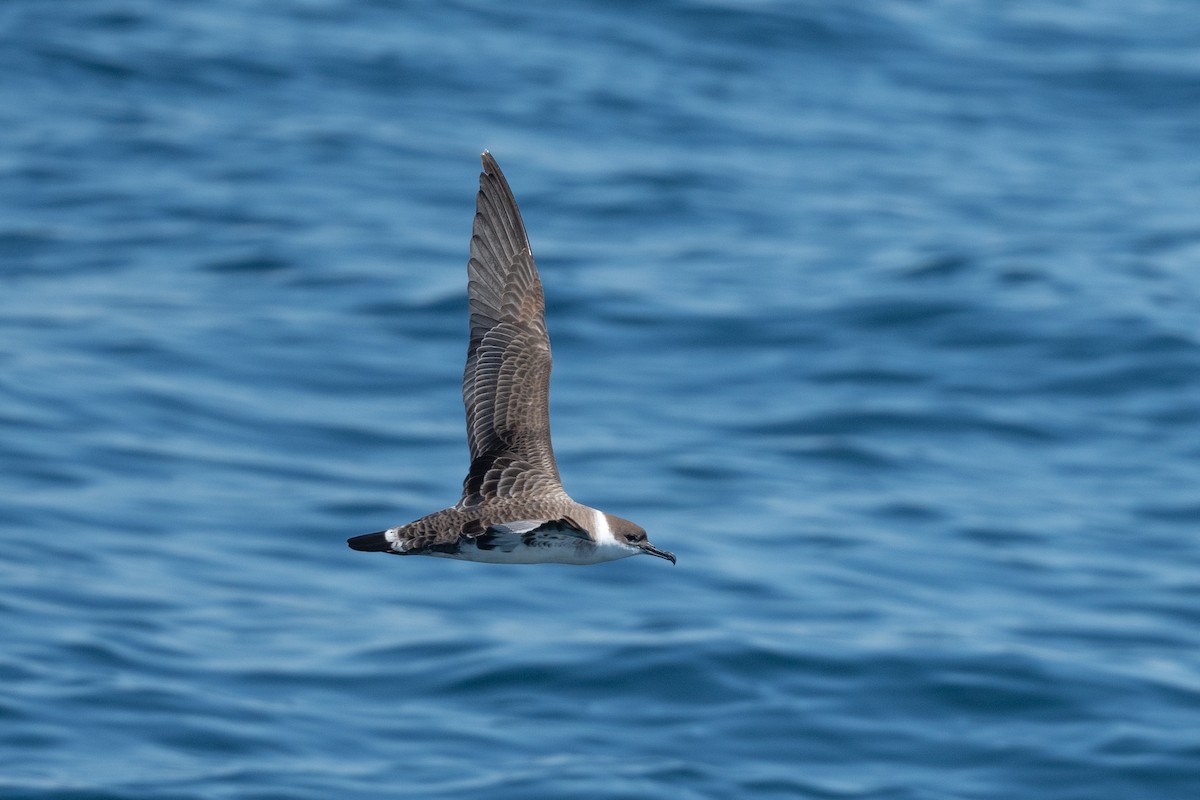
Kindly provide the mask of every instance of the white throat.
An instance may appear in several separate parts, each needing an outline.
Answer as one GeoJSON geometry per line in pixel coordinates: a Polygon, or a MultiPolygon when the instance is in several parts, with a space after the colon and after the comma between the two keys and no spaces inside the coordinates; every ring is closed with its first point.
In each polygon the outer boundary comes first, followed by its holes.
{"type": "Polygon", "coordinates": [[[623,558],[642,553],[641,549],[637,547],[618,540],[611,529],[606,516],[603,512],[593,509],[593,519],[591,533],[594,538],[596,556],[604,560],[609,560],[623,558]]]}
{"type": "Polygon", "coordinates": [[[617,543],[612,533],[604,513],[598,510],[593,509],[593,526],[592,533],[598,546],[603,546],[617,543]]]}

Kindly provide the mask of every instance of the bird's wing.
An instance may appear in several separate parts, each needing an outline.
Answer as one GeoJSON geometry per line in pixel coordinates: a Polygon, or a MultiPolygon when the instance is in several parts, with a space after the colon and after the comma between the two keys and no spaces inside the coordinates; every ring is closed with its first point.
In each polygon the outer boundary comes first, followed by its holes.
{"type": "Polygon", "coordinates": [[[564,496],[550,440],[548,400],[551,354],[545,323],[543,291],[517,204],[504,176],[492,156],[485,151],[472,233],[469,264],[470,340],[463,385],[471,463],[459,507],[465,508],[500,499],[533,495],[564,496]]]}

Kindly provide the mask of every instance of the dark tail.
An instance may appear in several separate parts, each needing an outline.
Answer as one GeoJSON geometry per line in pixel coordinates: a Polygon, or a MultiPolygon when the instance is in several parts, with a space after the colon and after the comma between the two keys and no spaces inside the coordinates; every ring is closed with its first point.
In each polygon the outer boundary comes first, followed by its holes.
{"type": "Polygon", "coordinates": [[[350,548],[358,551],[373,552],[390,552],[392,543],[387,540],[384,531],[352,537],[346,541],[350,548]]]}

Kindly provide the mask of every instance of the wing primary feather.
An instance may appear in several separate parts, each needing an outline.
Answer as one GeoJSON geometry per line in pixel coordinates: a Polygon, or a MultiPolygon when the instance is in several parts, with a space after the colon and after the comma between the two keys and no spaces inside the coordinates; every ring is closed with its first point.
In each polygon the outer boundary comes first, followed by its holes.
{"type": "Polygon", "coordinates": [[[463,388],[471,466],[464,481],[460,507],[473,507],[491,500],[538,494],[553,496],[563,493],[550,439],[548,400],[551,363],[550,344],[545,325],[543,291],[520,212],[510,187],[494,158],[484,151],[468,267],[468,291],[470,311],[470,336],[463,388]]]}

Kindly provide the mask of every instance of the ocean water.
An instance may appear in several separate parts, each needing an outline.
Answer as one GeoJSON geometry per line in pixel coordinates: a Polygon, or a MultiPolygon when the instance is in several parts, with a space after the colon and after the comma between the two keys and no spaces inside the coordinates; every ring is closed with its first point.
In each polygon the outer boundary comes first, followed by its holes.
{"type": "Polygon", "coordinates": [[[1200,13],[1186,0],[1045,2],[530,2],[7,0],[0,18],[0,797],[48,800],[427,798],[1181,799],[1200,797],[1200,31],[1200,13]],[[556,363],[551,393],[556,448],[566,487],[578,499],[640,522],[679,565],[643,557],[592,567],[509,567],[355,554],[343,541],[452,504],[467,464],[459,384],[466,345],[465,264],[481,149],[495,153],[520,200],[545,284],[556,363]]]}

